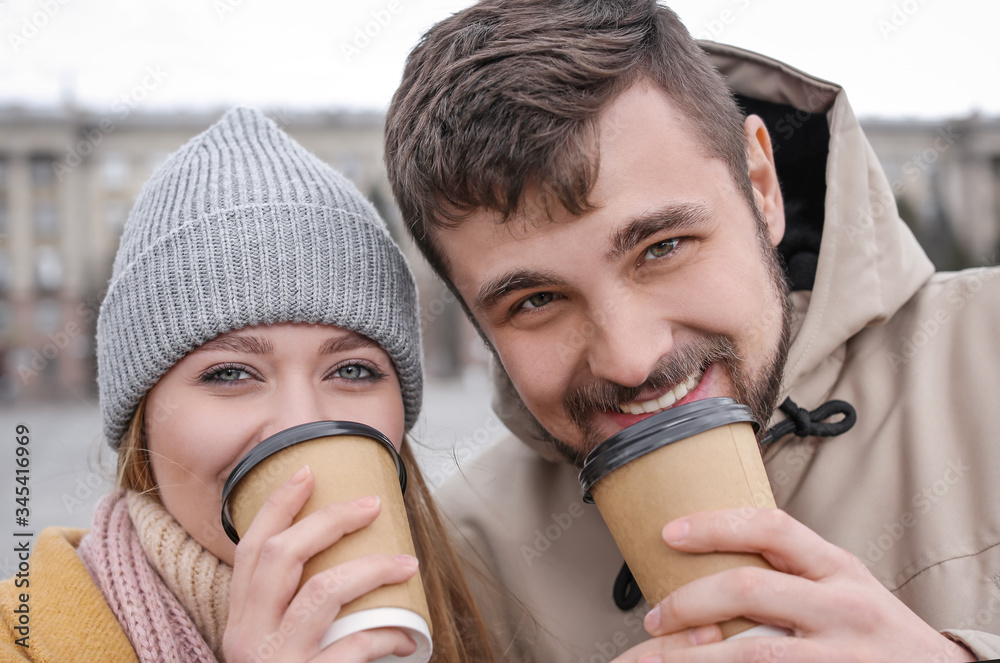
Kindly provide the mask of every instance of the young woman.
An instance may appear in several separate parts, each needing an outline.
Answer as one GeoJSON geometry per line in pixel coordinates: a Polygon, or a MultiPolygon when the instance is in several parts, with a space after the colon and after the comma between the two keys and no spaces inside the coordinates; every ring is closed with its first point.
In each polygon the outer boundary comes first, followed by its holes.
{"type": "Polygon", "coordinates": [[[325,571],[343,580],[318,604],[309,589],[324,586],[319,575],[297,592],[304,560],[374,520],[381,508],[376,498],[335,505],[290,524],[314,487],[315,477],[306,466],[273,493],[237,546],[223,533],[220,516],[222,486],[233,467],[249,449],[278,430],[319,419],[363,422],[385,433],[400,451],[410,478],[405,498],[433,624],[435,662],[492,661],[487,635],[405,437],[419,414],[421,395],[420,337],[414,277],[374,209],[347,180],[311,155],[257,111],[237,108],[166,160],[143,189],[127,222],[98,324],[99,383],[106,438],[119,455],[119,489],[99,502],[90,532],[47,530],[40,535],[30,559],[30,593],[13,578],[0,585],[0,615],[6,628],[0,659],[51,661],[369,661],[412,652],[416,644],[399,629],[383,629],[352,635],[321,650],[318,642],[343,604],[382,585],[407,581],[416,571],[417,559],[373,554],[325,571]],[[29,604],[30,619],[17,610],[29,604]]]}

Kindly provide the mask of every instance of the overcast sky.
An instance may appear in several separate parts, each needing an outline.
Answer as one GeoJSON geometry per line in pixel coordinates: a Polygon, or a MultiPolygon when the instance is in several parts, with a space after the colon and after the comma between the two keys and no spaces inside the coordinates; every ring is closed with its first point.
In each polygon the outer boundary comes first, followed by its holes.
{"type": "MultiPolygon", "coordinates": [[[[75,102],[99,113],[109,111],[118,100],[152,109],[223,107],[238,104],[303,109],[346,107],[384,110],[397,84],[407,52],[430,25],[471,3],[465,0],[143,0],[0,0],[0,105],[16,101],[38,105],[57,105],[71,91],[75,102]]],[[[975,111],[1000,116],[1000,3],[995,0],[737,0],[680,0],[670,3],[694,35],[762,51],[803,70],[844,85],[858,114],[865,116],[952,117],[975,111]]]]}

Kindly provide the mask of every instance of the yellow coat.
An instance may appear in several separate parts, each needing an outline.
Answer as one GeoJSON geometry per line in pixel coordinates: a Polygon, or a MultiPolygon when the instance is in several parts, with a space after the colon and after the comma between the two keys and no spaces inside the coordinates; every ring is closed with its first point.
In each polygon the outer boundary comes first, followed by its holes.
{"type": "Polygon", "coordinates": [[[112,611],[75,550],[87,530],[64,528],[48,528],[40,533],[28,561],[28,587],[16,587],[17,576],[0,582],[0,620],[2,624],[0,635],[0,661],[34,661],[40,663],[104,663],[109,662],[138,663],[134,650],[112,611]],[[20,615],[14,612],[22,605],[21,594],[28,594],[28,613],[29,617],[27,649],[15,642],[23,636],[17,630],[20,615]]]}

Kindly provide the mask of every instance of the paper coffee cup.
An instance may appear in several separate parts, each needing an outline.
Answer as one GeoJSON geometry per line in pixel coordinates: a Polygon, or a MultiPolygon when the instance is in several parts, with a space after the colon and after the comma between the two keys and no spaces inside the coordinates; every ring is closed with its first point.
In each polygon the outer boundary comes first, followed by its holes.
{"type": "MultiPolygon", "coordinates": [[[[654,606],[679,587],[695,579],[741,565],[773,568],[759,554],[719,552],[691,554],[670,549],[662,539],[661,530],[667,522],[695,512],[746,507],[773,508],[775,504],[754,432],[753,418],[748,408],[728,398],[709,398],[670,408],[617,433],[588,454],[580,475],[585,501],[596,503],[649,606],[654,606]]],[[[740,617],[720,624],[724,639],[760,625],[740,617]]],[[[733,517],[732,527],[739,528],[745,524],[738,512],[733,517]]]]}
{"type": "MultiPolygon", "coordinates": [[[[403,500],[406,483],[405,468],[391,441],[377,429],[355,422],[323,421],[300,425],[277,433],[254,447],[235,467],[225,483],[222,498],[222,522],[226,532],[236,544],[269,496],[303,466],[309,464],[316,478],[314,491],[293,522],[298,521],[329,503],[350,501],[368,495],[379,495],[382,506],[381,512],[372,524],[343,538],[305,563],[299,588],[318,572],[374,552],[390,554],[415,554],[403,500]]],[[[417,652],[407,657],[390,656],[379,659],[379,663],[427,663],[432,651],[429,612],[419,573],[404,583],[382,586],[344,605],[321,642],[322,647],[357,631],[391,626],[403,629],[417,642],[417,652]]]]}

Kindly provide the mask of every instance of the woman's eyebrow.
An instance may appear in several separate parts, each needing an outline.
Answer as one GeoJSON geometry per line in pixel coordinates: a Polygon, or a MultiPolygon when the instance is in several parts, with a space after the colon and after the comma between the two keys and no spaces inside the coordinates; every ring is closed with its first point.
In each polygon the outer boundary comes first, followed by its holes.
{"type": "Polygon", "coordinates": [[[223,351],[228,351],[258,355],[269,355],[273,353],[273,347],[268,339],[254,336],[234,335],[223,335],[209,340],[197,348],[192,352],[223,351]]]}
{"type": "Polygon", "coordinates": [[[321,345],[319,352],[321,355],[345,352],[361,348],[379,348],[378,344],[367,337],[360,334],[351,332],[351,333],[329,339],[321,345]]]}

